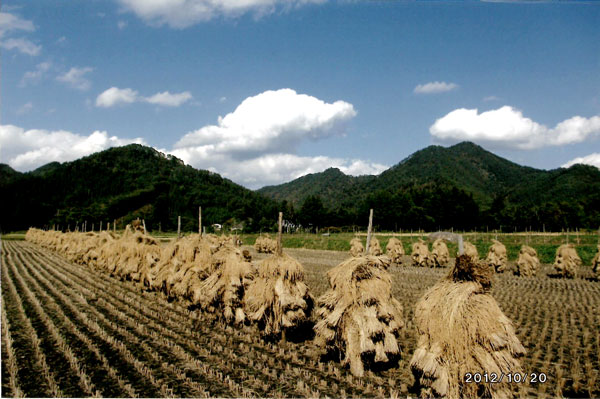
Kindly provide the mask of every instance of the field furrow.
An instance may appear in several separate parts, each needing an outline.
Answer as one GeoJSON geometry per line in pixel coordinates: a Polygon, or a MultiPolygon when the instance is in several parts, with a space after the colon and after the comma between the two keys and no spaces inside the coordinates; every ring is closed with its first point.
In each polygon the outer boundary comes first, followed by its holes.
{"type": "MultiPolygon", "coordinates": [[[[398,337],[403,351],[397,365],[385,370],[367,371],[362,379],[355,377],[335,359],[321,358],[323,352],[311,340],[271,342],[262,339],[256,326],[231,327],[198,310],[189,310],[185,300],[170,300],[162,293],[143,290],[139,285],[69,261],[34,244],[14,241],[2,243],[2,391],[13,396],[16,391],[31,396],[205,397],[211,396],[230,397],[379,397],[411,395],[412,375],[408,363],[416,345],[416,331],[412,321],[415,303],[425,292],[447,273],[447,269],[434,269],[392,266],[393,294],[403,305],[406,326],[398,337]]],[[[522,384],[521,395],[540,396],[595,397],[599,395],[600,311],[600,285],[582,278],[570,280],[550,278],[545,274],[531,278],[524,278],[505,273],[496,276],[492,291],[502,310],[515,324],[517,334],[528,350],[522,361],[524,372],[546,373],[548,381],[542,384],[522,384]]],[[[307,256],[307,283],[316,297],[326,290],[325,273],[345,255],[336,252],[334,261],[320,262],[327,252],[298,250],[297,257],[307,256]]]]}

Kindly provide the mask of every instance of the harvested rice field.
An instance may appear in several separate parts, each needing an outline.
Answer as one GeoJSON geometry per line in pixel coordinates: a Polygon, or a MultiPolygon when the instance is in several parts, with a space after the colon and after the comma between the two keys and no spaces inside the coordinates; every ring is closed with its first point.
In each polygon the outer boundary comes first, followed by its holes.
{"type": "MultiPolygon", "coordinates": [[[[398,397],[415,396],[409,362],[416,346],[417,333],[413,321],[415,305],[423,293],[447,273],[448,269],[391,266],[393,295],[402,305],[405,325],[398,339],[403,349],[398,363],[387,369],[367,371],[363,377],[356,377],[336,359],[326,358],[309,336],[307,340],[289,339],[285,342],[266,342],[254,325],[238,327],[230,326],[199,310],[189,311],[186,302],[169,299],[161,292],[149,291],[130,281],[122,281],[102,271],[69,262],[59,255],[27,241],[3,241],[1,261],[2,315],[2,397],[304,397],[398,397]]],[[[536,277],[518,277],[509,272],[495,276],[491,293],[504,313],[513,321],[517,335],[527,352],[522,361],[523,372],[547,375],[546,382],[513,384],[515,393],[524,397],[600,397],[600,283],[592,280],[588,265],[574,280],[548,277],[553,267],[545,263],[536,277]]],[[[286,253],[300,261],[305,270],[304,280],[315,299],[328,290],[327,271],[349,257],[347,252],[294,249],[285,249],[286,253]]],[[[256,253],[252,247],[243,247],[249,250],[255,263],[269,255],[256,253]]]]}

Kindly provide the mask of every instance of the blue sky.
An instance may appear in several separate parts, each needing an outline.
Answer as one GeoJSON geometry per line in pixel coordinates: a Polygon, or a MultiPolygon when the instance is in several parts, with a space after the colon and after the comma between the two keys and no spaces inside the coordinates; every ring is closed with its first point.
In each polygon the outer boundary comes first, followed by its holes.
{"type": "Polygon", "coordinates": [[[333,166],[354,175],[379,173],[414,152],[432,144],[450,145],[467,139],[518,163],[550,170],[577,161],[600,166],[600,2],[416,2],[328,0],[209,0],[4,1],[0,13],[0,161],[26,172],[51,161],[68,161],[111,146],[140,142],[174,154],[195,167],[212,170],[250,188],[279,183],[333,166]]]}

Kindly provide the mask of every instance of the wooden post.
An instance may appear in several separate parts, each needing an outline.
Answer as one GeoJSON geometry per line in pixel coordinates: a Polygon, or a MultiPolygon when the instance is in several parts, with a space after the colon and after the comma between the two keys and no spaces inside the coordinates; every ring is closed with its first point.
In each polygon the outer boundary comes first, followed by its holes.
{"type": "Polygon", "coordinates": [[[92,230],[90,231],[94,232],[94,229],[95,225],[96,224],[92,223],[92,230]]]}
{"type": "Polygon", "coordinates": [[[87,221],[86,219],[84,223],[84,227],[83,231],[86,232],[87,232],[87,221]]]}
{"type": "Polygon", "coordinates": [[[366,247],[365,249],[367,256],[369,253],[369,249],[371,237],[372,229],[373,210],[371,207],[370,211],[368,228],[367,235],[366,247]]]}
{"type": "Polygon", "coordinates": [[[114,219],[113,224],[113,233],[116,233],[116,219],[114,219]]]}
{"type": "Polygon", "coordinates": [[[178,230],[177,237],[180,238],[181,228],[181,216],[178,216],[178,230]]]}
{"type": "Polygon", "coordinates": [[[278,224],[278,228],[277,247],[277,255],[280,256],[282,255],[282,217],[283,213],[279,211],[278,224]]]}
{"type": "Polygon", "coordinates": [[[145,219],[142,219],[143,228],[144,230],[144,234],[148,234],[147,233],[145,222],[145,219]]]}
{"type": "Polygon", "coordinates": [[[100,226],[99,230],[101,233],[102,229],[103,221],[100,221],[100,226]]]}
{"type": "Polygon", "coordinates": [[[111,227],[111,225],[109,221],[107,224],[107,232],[110,231],[111,227]]]}
{"type": "Polygon", "coordinates": [[[198,231],[200,236],[202,236],[202,209],[200,205],[199,208],[199,227],[198,231]]]}

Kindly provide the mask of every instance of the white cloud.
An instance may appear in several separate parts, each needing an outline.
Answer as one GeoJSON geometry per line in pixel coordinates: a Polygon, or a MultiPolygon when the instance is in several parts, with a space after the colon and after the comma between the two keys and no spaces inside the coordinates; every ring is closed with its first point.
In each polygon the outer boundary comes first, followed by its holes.
{"type": "Polygon", "coordinates": [[[344,173],[354,175],[378,174],[390,167],[385,165],[361,160],[334,158],[323,156],[300,156],[293,154],[268,154],[240,161],[234,161],[229,157],[223,154],[212,154],[200,151],[195,147],[172,150],[170,153],[174,155],[197,168],[212,170],[238,183],[250,188],[255,189],[268,185],[280,184],[297,178],[307,174],[321,172],[330,167],[337,167],[344,173]]]}
{"type": "Polygon", "coordinates": [[[71,161],[90,154],[112,147],[135,143],[146,144],[142,138],[130,139],[124,139],[108,135],[106,131],[95,131],[87,136],[76,134],[65,130],[53,131],[36,129],[28,130],[12,125],[0,125],[0,148],[2,148],[2,162],[6,162],[15,169],[22,171],[32,170],[47,163],[55,161],[62,162],[71,161]]]}
{"type": "Polygon", "coordinates": [[[9,50],[16,49],[22,53],[33,56],[35,56],[39,54],[41,50],[41,46],[35,44],[29,40],[24,38],[8,38],[10,39],[0,40],[0,47],[9,50]]]}
{"type": "Polygon", "coordinates": [[[271,13],[279,9],[287,10],[307,4],[316,4],[323,3],[327,0],[175,0],[118,0],[123,7],[132,12],[149,24],[158,26],[166,24],[173,28],[185,28],[197,23],[207,21],[217,17],[236,17],[251,12],[257,17],[271,13]]]}
{"type": "Polygon", "coordinates": [[[157,93],[151,96],[147,97],[140,96],[137,91],[129,88],[122,89],[115,87],[111,87],[99,95],[96,100],[96,106],[106,108],[123,104],[128,104],[136,102],[144,102],[160,106],[177,107],[193,99],[191,93],[187,91],[179,93],[171,93],[168,91],[157,93]]]}
{"type": "Polygon", "coordinates": [[[502,148],[529,149],[570,144],[582,142],[592,137],[600,135],[600,116],[594,116],[590,118],[575,116],[559,123],[552,129],[523,116],[521,111],[509,106],[504,106],[498,109],[479,113],[477,109],[457,109],[438,119],[430,128],[430,132],[436,139],[446,142],[452,142],[468,140],[502,148]]]}
{"type": "Polygon", "coordinates": [[[42,62],[36,66],[35,70],[25,72],[21,80],[19,86],[23,87],[30,83],[34,84],[39,82],[46,74],[48,72],[52,65],[50,62],[42,62]]]}
{"type": "Polygon", "coordinates": [[[27,113],[33,109],[33,105],[32,102],[27,102],[16,110],[15,113],[18,115],[23,115],[27,113]]]}
{"type": "Polygon", "coordinates": [[[116,105],[134,103],[132,102],[138,101],[138,92],[129,88],[121,89],[115,87],[111,87],[100,94],[96,99],[96,107],[111,107],[116,105]]]}
{"type": "Polygon", "coordinates": [[[356,112],[351,104],[343,101],[328,103],[311,96],[297,93],[289,88],[273,91],[267,91],[244,100],[235,110],[224,117],[218,117],[218,125],[209,125],[187,134],[175,144],[175,148],[195,147],[204,152],[230,155],[240,159],[246,159],[262,153],[293,152],[301,141],[308,139],[316,140],[341,133],[344,123],[355,116],[356,112]]]}
{"type": "Polygon", "coordinates": [[[289,88],[274,91],[267,91],[246,99],[232,112],[223,117],[218,117],[218,125],[209,125],[185,135],[175,145],[171,153],[198,168],[213,170],[239,183],[252,188],[285,182],[309,173],[319,172],[331,167],[337,167],[349,174],[377,174],[385,170],[387,166],[362,160],[355,160],[322,156],[299,156],[295,154],[300,143],[307,140],[318,140],[343,134],[345,123],[357,115],[352,104],[342,101],[327,103],[317,98],[304,94],[299,94],[289,88]]]}
{"type": "Polygon", "coordinates": [[[8,13],[4,12],[0,12],[0,37],[3,37],[5,33],[12,31],[24,31],[31,32],[35,30],[35,28],[32,22],[21,18],[13,14],[8,13]]]}
{"type": "Polygon", "coordinates": [[[9,50],[16,49],[22,53],[34,56],[39,54],[41,50],[41,46],[37,45],[28,39],[20,37],[18,38],[6,38],[5,35],[18,31],[31,32],[35,31],[35,27],[31,21],[25,20],[13,14],[4,12],[0,12],[0,47],[9,50]]]}
{"type": "Polygon", "coordinates": [[[563,168],[567,168],[575,164],[583,164],[595,166],[595,167],[600,168],[600,153],[592,153],[592,154],[582,157],[578,157],[562,165],[563,168]]]}
{"type": "Polygon", "coordinates": [[[223,96],[221,97],[220,97],[218,101],[221,103],[223,103],[227,101],[227,97],[223,96]]]}
{"type": "Polygon", "coordinates": [[[434,81],[436,82],[429,82],[424,84],[420,84],[415,87],[413,91],[416,94],[434,94],[451,91],[456,89],[460,86],[454,83],[450,83],[442,82],[434,81]]]}
{"type": "Polygon", "coordinates": [[[172,94],[167,91],[161,93],[157,93],[149,97],[142,99],[146,102],[153,104],[160,105],[164,106],[177,107],[192,99],[193,97],[190,92],[186,91],[181,93],[176,93],[172,94]]]}
{"type": "Polygon", "coordinates": [[[93,71],[95,69],[91,67],[84,67],[80,68],[76,67],[72,67],[69,71],[57,77],[56,80],[66,84],[71,87],[80,90],[88,90],[91,86],[91,82],[87,79],[86,79],[85,75],[93,71]]]}
{"type": "Polygon", "coordinates": [[[119,21],[118,21],[117,25],[120,30],[122,30],[128,26],[126,25],[128,25],[126,21],[121,20],[119,21]]]}

